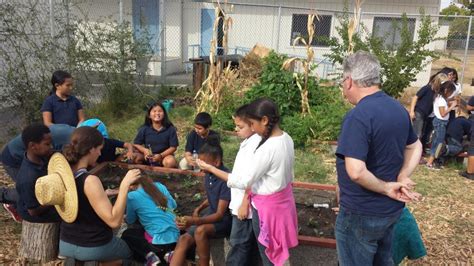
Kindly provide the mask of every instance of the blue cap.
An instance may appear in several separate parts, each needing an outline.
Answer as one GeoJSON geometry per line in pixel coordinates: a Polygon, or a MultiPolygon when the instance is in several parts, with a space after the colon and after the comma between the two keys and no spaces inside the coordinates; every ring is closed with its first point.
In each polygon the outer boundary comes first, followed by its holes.
{"type": "Polygon", "coordinates": [[[80,127],[87,126],[96,128],[102,135],[105,138],[109,138],[107,129],[105,124],[100,120],[96,118],[92,118],[94,119],[90,119],[86,120],[78,125],[78,127],[80,127]]]}

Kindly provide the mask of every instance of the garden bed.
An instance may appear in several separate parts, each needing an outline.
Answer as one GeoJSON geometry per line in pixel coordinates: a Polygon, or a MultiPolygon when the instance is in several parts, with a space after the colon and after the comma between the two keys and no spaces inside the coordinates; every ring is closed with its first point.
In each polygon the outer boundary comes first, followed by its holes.
{"type": "MultiPolygon", "coordinates": [[[[326,247],[335,248],[334,233],[335,215],[331,208],[336,206],[335,197],[334,186],[299,182],[294,182],[294,194],[297,207],[300,240],[311,245],[318,245],[326,247]],[[314,208],[314,204],[322,204],[327,206],[314,208]]],[[[140,168],[149,176],[154,180],[160,182],[165,185],[178,203],[178,207],[176,211],[179,215],[191,215],[193,211],[206,197],[203,184],[203,173],[194,173],[191,171],[187,171],[157,167],[130,165],[122,163],[102,163],[91,171],[99,176],[105,188],[116,188],[126,173],[128,168],[140,168]]]]}

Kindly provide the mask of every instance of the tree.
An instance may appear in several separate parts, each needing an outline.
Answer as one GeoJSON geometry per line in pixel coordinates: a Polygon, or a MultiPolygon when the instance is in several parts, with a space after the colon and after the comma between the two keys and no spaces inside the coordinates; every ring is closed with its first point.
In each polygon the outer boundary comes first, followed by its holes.
{"type": "Polygon", "coordinates": [[[382,76],[382,89],[388,94],[394,97],[400,96],[404,90],[411,82],[415,81],[416,76],[428,62],[429,58],[438,58],[439,54],[426,48],[429,43],[436,40],[435,36],[438,30],[438,26],[434,25],[431,20],[431,17],[424,14],[423,10],[421,10],[420,25],[417,31],[417,39],[413,41],[413,32],[411,32],[406,14],[402,14],[401,23],[394,21],[393,28],[400,31],[400,43],[389,47],[385,46],[384,37],[378,37],[370,33],[366,26],[362,24],[360,26],[361,30],[353,34],[351,43],[349,40],[349,15],[346,11],[342,16],[338,18],[341,26],[335,27],[342,41],[338,38],[334,37],[328,41],[331,51],[327,56],[333,63],[342,64],[344,59],[348,54],[349,49],[349,44],[352,43],[354,52],[360,50],[368,51],[375,55],[380,62],[382,68],[381,72],[382,76]]]}

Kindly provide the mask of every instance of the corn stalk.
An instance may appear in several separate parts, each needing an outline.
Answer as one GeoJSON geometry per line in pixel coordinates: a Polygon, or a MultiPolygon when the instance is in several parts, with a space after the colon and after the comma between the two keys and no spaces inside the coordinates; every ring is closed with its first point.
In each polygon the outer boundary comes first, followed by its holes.
{"type": "Polygon", "coordinates": [[[298,88],[300,91],[301,97],[301,101],[302,115],[305,116],[308,114],[311,114],[309,103],[308,92],[308,80],[311,69],[312,62],[314,58],[314,51],[311,45],[314,37],[315,31],[314,19],[320,20],[320,18],[316,13],[308,15],[307,26],[308,35],[307,39],[301,36],[297,37],[293,42],[293,47],[299,42],[304,44],[306,48],[306,52],[307,56],[306,59],[297,58],[297,57],[287,59],[283,64],[282,68],[289,70],[296,62],[300,62],[302,64],[304,71],[304,79],[302,80],[298,73],[294,73],[294,77],[298,88]]]}
{"type": "Polygon", "coordinates": [[[230,69],[230,64],[228,64],[227,68],[223,70],[222,68],[223,60],[217,60],[218,42],[219,24],[222,19],[223,42],[222,40],[223,50],[223,57],[226,58],[228,47],[228,36],[229,30],[232,26],[233,22],[232,18],[227,14],[226,10],[232,10],[233,6],[228,7],[227,0],[224,3],[224,8],[218,0],[215,4],[215,20],[213,26],[213,37],[211,41],[209,58],[210,60],[210,64],[208,76],[204,81],[201,87],[195,97],[197,104],[197,112],[201,112],[206,111],[212,113],[217,113],[222,102],[222,97],[225,89],[231,87],[232,79],[237,78],[236,70],[230,69]]]}
{"type": "Polygon", "coordinates": [[[354,11],[354,16],[350,19],[348,27],[348,54],[352,54],[353,53],[354,45],[353,41],[352,41],[354,33],[356,33],[358,30],[360,22],[361,11],[361,7],[363,2],[363,0],[355,0],[354,11]]]}

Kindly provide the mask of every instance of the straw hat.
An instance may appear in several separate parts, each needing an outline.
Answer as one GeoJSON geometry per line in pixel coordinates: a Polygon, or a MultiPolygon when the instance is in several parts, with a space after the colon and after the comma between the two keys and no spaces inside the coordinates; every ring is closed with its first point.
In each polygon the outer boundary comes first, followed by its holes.
{"type": "Polygon", "coordinates": [[[60,153],[55,153],[51,158],[48,165],[48,175],[41,177],[36,181],[35,190],[35,194],[38,201],[41,205],[49,206],[54,205],[58,213],[64,221],[70,223],[74,222],[77,217],[78,211],[78,197],[76,188],[75,179],[70,166],[65,157],[60,153]]]}

